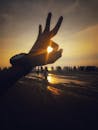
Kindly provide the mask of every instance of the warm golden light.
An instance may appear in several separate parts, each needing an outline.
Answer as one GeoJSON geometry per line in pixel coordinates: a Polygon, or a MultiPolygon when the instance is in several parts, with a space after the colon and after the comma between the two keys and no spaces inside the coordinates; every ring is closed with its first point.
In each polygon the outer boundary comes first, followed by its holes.
{"type": "Polygon", "coordinates": [[[59,89],[54,87],[49,86],[47,87],[48,91],[50,91],[52,94],[57,95],[61,95],[62,93],[63,92],[59,89]]]}
{"type": "Polygon", "coordinates": [[[55,83],[55,79],[49,74],[47,78],[49,83],[55,84],[53,83],[55,83]]]}
{"type": "Polygon", "coordinates": [[[49,53],[53,51],[53,48],[50,46],[48,46],[47,51],[49,53]]]}

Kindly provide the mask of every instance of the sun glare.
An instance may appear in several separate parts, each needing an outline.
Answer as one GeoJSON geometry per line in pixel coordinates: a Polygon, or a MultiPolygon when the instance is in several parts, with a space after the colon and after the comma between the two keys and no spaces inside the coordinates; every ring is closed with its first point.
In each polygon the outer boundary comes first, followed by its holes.
{"type": "Polygon", "coordinates": [[[50,46],[48,46],[47,51],[49,53],[53,51],[53,48],[50,46]]]}

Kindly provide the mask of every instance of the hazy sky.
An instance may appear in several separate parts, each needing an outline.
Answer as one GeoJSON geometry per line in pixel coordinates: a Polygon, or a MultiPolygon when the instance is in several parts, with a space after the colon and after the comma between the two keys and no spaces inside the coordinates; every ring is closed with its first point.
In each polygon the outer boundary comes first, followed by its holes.
{"type": "Polygon", "coordinates": [[[38,28],[39,24],[45,25],[45,20],[47,16],[48,12],[52,12],[51,29],[55,24],[61,14],[64,18],[62,25],[58,33],[53,39],[55,42],[59,43],[60,47],[64,49],[62,58],[58,60],[55,64],[56,65],[64,65],[62,66],[69,65],[98,65],[98,12],[98,0],[0,0],[0,54],[0,67],[9,66],[9,61],[10,57],[16,54],[23,52],[28,52],[34,43],[36,39],[38,32],[38,28]]]}

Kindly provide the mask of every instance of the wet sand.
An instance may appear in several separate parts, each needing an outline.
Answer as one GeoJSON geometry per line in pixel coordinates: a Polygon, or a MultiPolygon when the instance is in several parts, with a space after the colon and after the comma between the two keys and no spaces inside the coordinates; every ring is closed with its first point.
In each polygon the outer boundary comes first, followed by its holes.
{"type": "Polygon", "coordinates": [[[10,127],[14,129],[17,128],[46,128],[44,129],[52,128],[56,129],[57,128],[61,129],[66,128],[89,128],[93,128],[97,126],[98,112],[98,80],[97,82],[98,77],[97,74],[73,74],[59,75],[50,74],[49,76],[51,77],[49,83],[45,83],[42,79],[41,77],[31,73],[25,77],[22,78],[15,86],[10,89],[2,96],[0,101],[1,103],[1,117],[0,117],[2,124],[4,128],[10,128],[10,127]],[[56,79],[52,82],[51,79],[56,79]]]}

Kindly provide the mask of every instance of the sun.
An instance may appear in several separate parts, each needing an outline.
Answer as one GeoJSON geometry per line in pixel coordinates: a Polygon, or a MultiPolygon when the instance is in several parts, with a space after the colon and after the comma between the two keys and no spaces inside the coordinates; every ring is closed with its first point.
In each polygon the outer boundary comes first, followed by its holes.
{"type": "Polygon", "coordinates": [[[53,51],[53,48],[50,46],[47,47],[47,52],[50,53],[53,51]]]}

